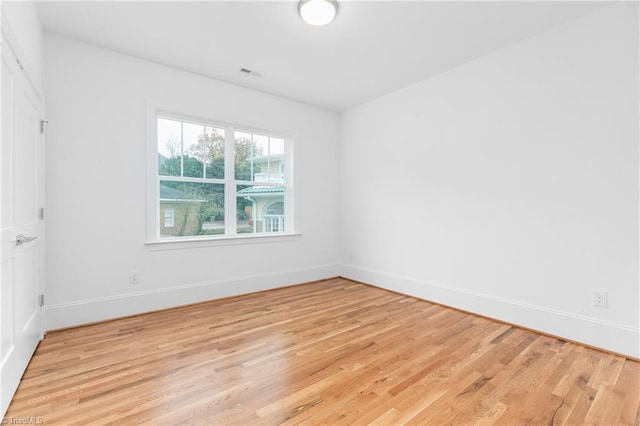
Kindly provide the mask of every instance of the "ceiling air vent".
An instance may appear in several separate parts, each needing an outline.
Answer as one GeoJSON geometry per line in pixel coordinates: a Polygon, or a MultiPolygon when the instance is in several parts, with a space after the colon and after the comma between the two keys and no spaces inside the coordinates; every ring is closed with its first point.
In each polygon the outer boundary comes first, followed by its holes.
{"type": "Polygon", "coordinates": [[[242,68],[241,67],[240,72],[250,75],[251,75],[255,77],[261,77],[261,74],[246,68],[242,68]]]}

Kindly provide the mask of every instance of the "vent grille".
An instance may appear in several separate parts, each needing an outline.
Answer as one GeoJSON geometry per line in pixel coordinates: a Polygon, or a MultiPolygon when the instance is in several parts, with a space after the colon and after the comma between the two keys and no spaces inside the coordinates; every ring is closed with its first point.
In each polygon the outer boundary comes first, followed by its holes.
{"type": "Polygon", "coordinates": [[[254,77],[260,77],[263,75],[250,69],[245,68],[241,68],[239,72],[244,73],[250,75],[254,77]]]}

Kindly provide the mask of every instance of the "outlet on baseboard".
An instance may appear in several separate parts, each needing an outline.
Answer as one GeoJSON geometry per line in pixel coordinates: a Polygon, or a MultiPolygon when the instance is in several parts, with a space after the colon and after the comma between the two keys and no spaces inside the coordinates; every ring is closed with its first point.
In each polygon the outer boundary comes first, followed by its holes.
{"type": "Polygon", "coordinates": [[[140,275],[138,271],[130,271],[129,274],[129,284],[136,284],[140,283],[140,275]]]}
{"type": "Polygon", "coordinates": [[[608,294],[606,291],[594,290],[593,291],[592,295],[593,299],[593,306],[603,308],[608,308],[608,294]]]}

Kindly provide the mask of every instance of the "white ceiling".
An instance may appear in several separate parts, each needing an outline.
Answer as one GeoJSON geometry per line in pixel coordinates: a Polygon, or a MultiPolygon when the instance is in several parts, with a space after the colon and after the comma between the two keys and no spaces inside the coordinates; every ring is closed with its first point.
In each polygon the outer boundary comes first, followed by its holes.
{"type": "Polygon", "coordinates": [[[341,111],[436,74],[602,7],[604,3],[588,2],[527,2],[388,1],[339,1],[340,6],[336,21],[324,27],[311,27],[298,18],[295,1],[217,2],[40,2],[37,7],[44,30],[173,67],[335,111],[341,111]],[[239,72],[244,67],[263,75],[256,77],[239,72]]]}

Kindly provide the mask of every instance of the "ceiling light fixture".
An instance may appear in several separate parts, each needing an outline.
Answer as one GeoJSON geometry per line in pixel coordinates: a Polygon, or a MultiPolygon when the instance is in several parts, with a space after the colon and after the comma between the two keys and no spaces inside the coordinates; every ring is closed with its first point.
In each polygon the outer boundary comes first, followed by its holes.
{"type": "Polygon", "coordinates": [[[321,26],[330,23],[336,16],[338,6],[336,0],[300,0],[298,3],[298,10],[301,17],[308,24],[316,26],[321,26]]]}

